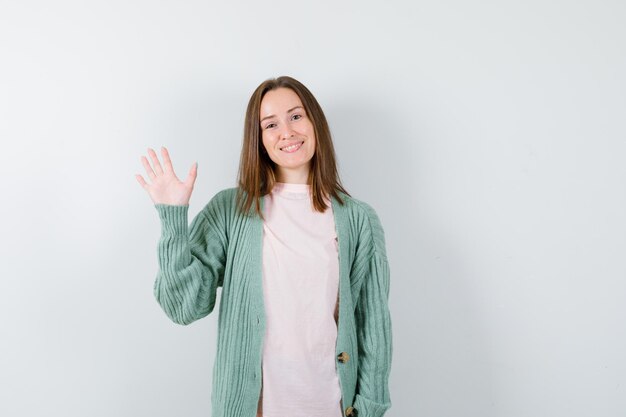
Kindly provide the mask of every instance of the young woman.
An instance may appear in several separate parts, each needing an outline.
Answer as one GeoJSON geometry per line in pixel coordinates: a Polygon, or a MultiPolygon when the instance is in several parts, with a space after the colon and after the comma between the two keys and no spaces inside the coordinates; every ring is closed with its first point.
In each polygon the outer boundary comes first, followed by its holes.
{"type": "Polygon", "coordinates": [[[137,180],[150,196],[159,215],[162,229],[157,249],[159,269],[154,285],[154,296],[170,320],[184,326],[206,316],[214,310],[217,288],[221,286],[216,357],[213,370],[212,417],[292,417],[339,417],[344,416],[381,417],[391,406],[388,384],[392,355],[392,331],[388,303],[390,274],[383,228],[373,207],[349,195],[340,183],[330,131],[323,111],[311,92],[301,82],[286,76],[264,81],[253,93],[247,108],[237,187],[224,189],[215,194],[188,226],[187,210],[197,173],[197,163],[192,166],[184,183],[176,177],[167,149],[161,148],[163,167],[153,149],[148,149],[153,167],[143,155],[141,160],[152,183],[137,175],[137,180]]]}

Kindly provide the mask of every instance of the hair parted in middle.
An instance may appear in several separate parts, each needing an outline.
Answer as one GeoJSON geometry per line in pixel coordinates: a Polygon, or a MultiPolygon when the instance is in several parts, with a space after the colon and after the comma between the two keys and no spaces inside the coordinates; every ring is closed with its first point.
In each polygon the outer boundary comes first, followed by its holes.
{"type": "Polygon", "coordinates": [[[314,209],[320,212],[325,212],[327,206],[324,198],[329,199],[333,196],[343,205],[339,192],[350,196],[341,183],[338,173],[334,148],[330,131],[324,112],[316,99],[306,86],[292,77],[286,76],[267,79],[258,86],[253,93],[248,103],[245,117],[243,138],[238,175],[237,206],[242,213],[249,213],[254,202],[256,213],[263,219],[263,215],[260,207],[260,198],[270,193],[276,181],[276,164],[270,158],[263,145],[260,121],[260,109],[263,98],[268,91],[280,88],[289,88],[299,96],[307,115],[313,124],[316,142],[314,155],[311,160],[308,182],[311,187],[311,196],[314,209]]]}

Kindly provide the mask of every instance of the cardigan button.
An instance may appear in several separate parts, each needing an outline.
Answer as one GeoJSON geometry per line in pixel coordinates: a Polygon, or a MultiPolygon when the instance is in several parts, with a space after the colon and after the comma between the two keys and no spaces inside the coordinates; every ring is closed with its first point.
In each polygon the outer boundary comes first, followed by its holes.
{"type": "Polygon", "coordinates": [[[358,415],[357,410],[357,409],[351,406],[345,410],[345,415],[348,416],[355,417],[358,415]]]}
{"type": "Polygon", "coordinates": [[[337,357],[340,362],[344,363],[348,361],[350,357],[348,353],[346,352],[341,352],[341,354],[337,357]]]}

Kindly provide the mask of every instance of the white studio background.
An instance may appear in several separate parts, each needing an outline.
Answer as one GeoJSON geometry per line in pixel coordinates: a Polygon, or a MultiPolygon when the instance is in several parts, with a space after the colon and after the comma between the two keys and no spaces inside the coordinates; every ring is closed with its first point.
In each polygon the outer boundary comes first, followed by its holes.
{"type": "Polygon", "coordinates": [[[267,78],[289,74],[306,84],[319,100],[331,124],[342,178],[351,194],[376,208],[385,229],[392,276],[390,300],[395,348],[390,386],[392,406],[386,416],[471,417],[625,417],[626,413],[626,4],[621,1],[381,1],[377,2],[43,1],[4,0],[0,4],[0,167],[1,171],[0,416],[209,416],[218,306],[210,316],[187,327],[170,322],[152,297],[160,225],[156,209],[133,175],[146,174],[139,160],[148,147],[168,146],[178,175],[183,179],[192,163],[198,160],[198,178],[189,210],[192,217],[220,189],[235,186],[245,108],[253,89],[267,78]]]}

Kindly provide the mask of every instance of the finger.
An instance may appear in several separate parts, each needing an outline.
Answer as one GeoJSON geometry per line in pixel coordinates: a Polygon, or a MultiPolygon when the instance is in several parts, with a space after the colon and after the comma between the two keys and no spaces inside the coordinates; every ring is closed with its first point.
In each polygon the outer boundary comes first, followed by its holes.
{"type": "Polygon", "coordinates": [[[141,160],[142,163],[145,169],[147,174],[151,180],[155,180],[154,179],[156,176],[149,162],[146,157],[142,155],[141,160]]]}
{"type": "Polygon", "coordinates": [[[163,145],[161,148],[161,152],[164,163],[164,168],[166,172],[174,172],[173,166],[168,152],[166,148],[163,145]]]}
{"type": "Polygon", "coordinates": [[[146,190],[147,190],[148,186],[147,182],[144,179],[140,174],[135,174],[135,177],[141,186],[146,190]]]}
{"type": "Polygon", "coordinates": [[[153,163],[155,170],[157,174],[162,174],[163,170],[161,165],[155,152],[152,148],[148,148],[148,151],[153,163]]]}

